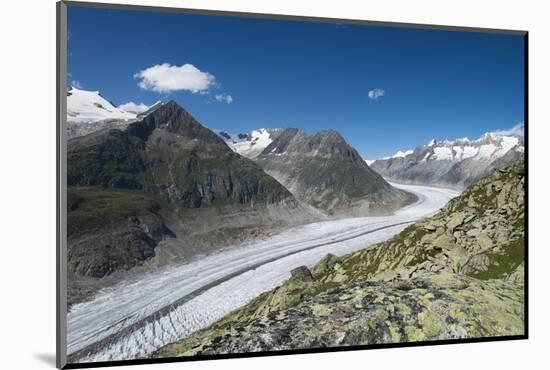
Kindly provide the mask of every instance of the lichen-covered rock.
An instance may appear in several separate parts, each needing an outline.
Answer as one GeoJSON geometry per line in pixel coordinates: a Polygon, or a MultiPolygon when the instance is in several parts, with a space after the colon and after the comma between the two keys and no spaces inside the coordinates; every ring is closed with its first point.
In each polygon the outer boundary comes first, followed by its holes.
{"type": "Polygon", "coordinates": [[[462,212],[458,212],[451,217],[447,224],[447,227],[451,232],[455,230],[458,226],[462,225],[466,217],[466,214],[462,212]]]}
{"type": "Polygon", "coordinates": [[[406,342],[522,334],[524,329],[523,313],[524,308],[522,286],[514,282],[498,280],[484,281],[469,277],[450,273],[438,274],[427,273],[405,282],[401,280],[392,283],[377,281],[364,281],[329,290],[306,299],[298,304],[280,312],[267,314],[249,321],[240,321],[241,317],[231,315],[226,320],[177,343],[164,347],[155,356],[165,357],[281,350],[289,349],[333,347],[338,346],[406,342]],[[407,284],[406,290],[402,284],[407,284]]]}
{"type": "Polygon", "coordinates": [[[307,266],[301,266],[292,270],[291,271],[291,276],[290,280],[294,282],[309,282],[313,281],[313,277],[311,272],[307,266]]]}
{"type": "Polygon", "coordinates": [[[334,267],[336,264],[340,262],[340,258],[333,254],[329,253],[323,258],[318,262],[313,267],[311,271],[314,276],[317,276],[322,274],[334,267]]]}

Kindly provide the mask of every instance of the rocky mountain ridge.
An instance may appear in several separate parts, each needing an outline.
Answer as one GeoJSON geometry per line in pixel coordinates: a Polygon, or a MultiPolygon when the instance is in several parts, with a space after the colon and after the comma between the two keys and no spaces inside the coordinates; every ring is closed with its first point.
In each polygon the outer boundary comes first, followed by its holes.
{"type": "Polygon", "coordinates": [[[356,216],[389,213],[414,200],[410,194],[392,187],[379,175],[370,169],[354,148],[349,145],[339,133],[333,130],[326,130],[313,135],[308,135],[303,131],[289,127],[282,132],[254,159],[262,168],[282,184],[298,199],[332,215],[342,214],[356,216]]]}
{"type": "MultiPolygon", "coordinates": [[[[392,187],[360,161],[358,153],[335,131],[329,130],[310,136],[297,129],[264,128],[237,135],[218,130],[211,131],[204,127],[204,132],[214,133],[234,152],[255,161],[265,171],[283,185],[300,201],[315,208],[314,212],[320,212],[332,216],[360,216],[390,213],[415,200],[413,195],[392,187]],[[277,148],[265,151],[276,142],[277,148]],[[282,142],[291,140],[289,148],[282,142]]],[[[155,104],[143,113],[128,112],[116,107],[98,93],[71,88],[68,93],[68,136],[75,139],[72,143],[93,142],[94,138],[103,137],[103,131],[118,129],[121,133],[111,135],[108,151],[116,152],[118,163],[111,162],[107,167],[118,166],[117,175],[99,173],[87,179],[75,179],[77,166],[71,167],[68,180],[79,185],[110,186],[157,192],[169,192],[172,200],[179,197],[181,201],[200,206],[197,202],[220,202],[221,196],[211,197],[210,183],[197,184],[196,189],[182,193],[176,183],[192,180],[188,175],[153,185],[158,179],[158,171],[153,177],[147,170],[148,165],[140,158],[142,149],[136,149],[135,144],[144,145],[147,137],[132,138],[124,133],[140,130],[152,131],[146,134],[160,135],[154,139],[160,142],[166,135],[181,135],[176,131],[168,129],[165,134],[161,135],[160,127],[145,128],[143,121],[148,120],[152,112],[161,108],[162,104],[155,104]]],[[[80,161],[86,168],[84,176],[89,176],[98,166],[88,168],[90,161],[80,161]]],[[[157,164],[172,160],[158,153],[157,164]]],[[[170,171],[167,167],[161,166],[161,178],[170,171]]],[[[148,145],[146,152],[152,154],[156,145],[148,145]]],[[[191,162],[183,165],[193,166],[191,162]]],[[[143,103],[138,109],[143,109],[143,103]]]]}
{"type": "Polygon", "coordinates": [[[68,147],[68,186],[99,186],[110,188],[139,189],[156,193],[161,193],[174,202],[193,208],[231,201],[246,203],[254,201],[278,202],[292,196],[286,189],[264,173],[256,164],[232,152],[218,136],[198,123],[193,117],[174,102],[169,102],[139,121],[130,124],[126,130],[111,130],[77,138],[70,141],[68,147]],[[276,191],[268,194],[268,190],[271,185],[276,191]]]}

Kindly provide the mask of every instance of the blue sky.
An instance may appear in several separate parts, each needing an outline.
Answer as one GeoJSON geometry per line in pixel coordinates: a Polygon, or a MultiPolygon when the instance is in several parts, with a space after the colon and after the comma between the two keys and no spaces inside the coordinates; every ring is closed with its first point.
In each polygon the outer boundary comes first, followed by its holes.
{"type": "Polygon", "coordinates": [[[97,90],[116,105],[129,102],[151,104],[158,100],[175,100],[207,127],[238,133],[261,127],[297,127],[311,134],[324,129],[335,129],[366,158],[378,158],[425,143],[432,138],[476,137],[487,131],[510,128],[524,119],[523,36],[352,25],[145,12],[68,7],[68,80],[87,90],[97,90]]]}

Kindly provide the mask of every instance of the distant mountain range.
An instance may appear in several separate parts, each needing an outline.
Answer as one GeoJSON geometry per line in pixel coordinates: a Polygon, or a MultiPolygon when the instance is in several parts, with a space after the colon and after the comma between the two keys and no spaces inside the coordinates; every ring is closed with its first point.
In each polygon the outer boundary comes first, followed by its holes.
{"type": "Polygon", "coordinates": [[[433,140],[410,151],[400,151],[393,156],[378,160],[367,161],[372,169],[387,178],[397,182],[416,184],[423,184],[447,186],[458,188],[463,188],[492,172],[492,171],[524,157],[524,129],[523,124],[518,124],[513,130],[489,132],[484,134],[476,140],[470,140],[466,138],[439,141],[433,140]]]}

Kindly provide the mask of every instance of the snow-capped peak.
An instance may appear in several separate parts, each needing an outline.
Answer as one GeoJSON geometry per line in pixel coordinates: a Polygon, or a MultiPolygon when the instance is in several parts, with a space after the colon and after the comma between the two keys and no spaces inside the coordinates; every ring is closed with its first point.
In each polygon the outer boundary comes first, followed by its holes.
{"type": "Polygon", "coordinates": [[[408,150],[404,151],[400,151],[396,152],[393,156],[393,158],[401,158],[413,153],[413,150],[408,150]]]}
{"type": "Polygon", "coordinates": [[[468,137],[462,137],[464,138],[459,138],[454,141],[460,142],[469,143],[470,141],[468,137]]]}
{"type": "Polygon", "coordinates": [[[495,134],[501,136],[512,136],[523,137],[525,132],[524,122],[519,122],[519,123],[512,127],[512,128],[505,130],[497,130],[493,132],[495,134]]]}
{"type": "Polygon", "coordinates": [[[125,121],[136,118],[136,114],[116,107],[110,102],[101,96],[100,91],[89,91],[83,90],[73,87],[68,89],[67,100],[67,117],[68,121],[78,123],[84,123],[95,122],[110,119],[123,120],[125,121]]]}
{"type": "Polygon", "coordinates": [[[410,157],[417,160],[423,162],[435,160],[456,161],[460,161],[471,158],[475,160],[493,161],[507,154],[510,150],[514,150],[518,152],[523,152],[523,131],[524,127],[523,124],[519,124],[508,130],[498,130],[485,133],[475,140],[471,140],[466,137],[450,140],[447,139],[439,141],[432,139],[426,144],[417,148],[415,151],[398,151],[394,156],[382,158],[382,160],[410,157]]]}
{"type": "Polygon", "coordinates": [[[398,158],[402,158],[408,155],[413,153],[415,151],[411,150],[408,150],[404,151],[398,150],[394,155],[385,157],[381,159],[387,160],[386,159],[398,158]]]}
{"type": "Polygon", "coordinates": [[[150,106],[143,103],[137,104],[130,102],[117,107],[105,98],[97,91],[88,91],[73,87],[69,87],[67,94],[67,133],[69,138],[85,135],[103,129],[110,128],[123,129],[136,120],[150,112],[162,104],[160,101],[150,106]]]}
{"type": "Polygon", "coordinates": [[[232,150],[248,158],[256,158],[282,131],[282,129],[278,129],[260,128],[262,129],[253,130],[248,133],[232,134],[219,130],[212,130],[215,132],[221,137],[232,150]]]}

